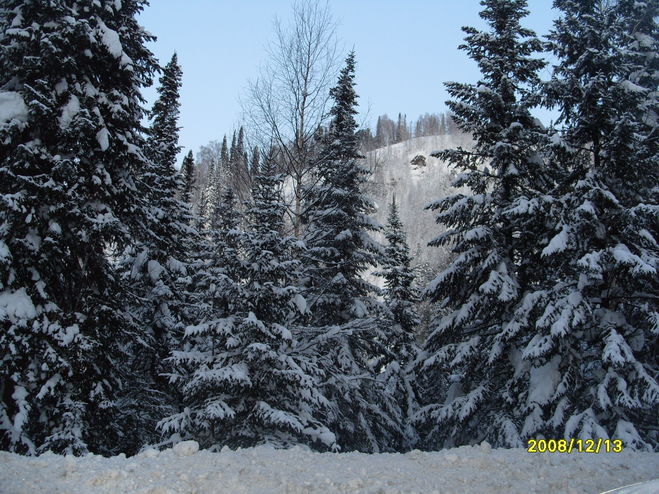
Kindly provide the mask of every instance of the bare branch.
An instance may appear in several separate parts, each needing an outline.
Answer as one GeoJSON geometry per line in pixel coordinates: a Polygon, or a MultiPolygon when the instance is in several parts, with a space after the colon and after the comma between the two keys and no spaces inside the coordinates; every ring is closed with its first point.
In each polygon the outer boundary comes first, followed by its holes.
{"type": "Polygon", "coordinates": [[[331,14],[328,3],[322,3],[317,0],[298,0],[294,3],[291,21],[283,24],[278,18],[274,20],[274,38],[268,49],[268,61],[261,69],[257,79],[249,82],[243,104],[244,116],[251,133],[251,141],[256,143],[263,149],[275,145],[281,168],[290,178],[290,215],[295,235],[300,236],[304,189],[316,151],[315,137],[317,130],[327,122],[330,105],[329,90],[335,81],[338,70],[338,44],[336,34],[336,23],[331,14]]]}

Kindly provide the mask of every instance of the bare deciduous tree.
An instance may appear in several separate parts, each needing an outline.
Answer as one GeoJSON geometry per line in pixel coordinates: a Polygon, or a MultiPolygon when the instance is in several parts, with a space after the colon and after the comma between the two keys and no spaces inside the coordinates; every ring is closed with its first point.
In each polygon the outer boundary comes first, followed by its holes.
{"type": "Polygon", "coordinates": [[[285,24],[276,18],[274,24],[274,39],[268,51],[268,63],[262,67],[259,77],[249,84],[243,108],[254,141],[263,149],[276,149],[276,159],[291,181],[290,215],[295,235],[300,236],[304,201],[305,185],[310,179],[315,148],[315,134],[327,119],[329,106],[329,88],[334,84],[338,68],[336,26],[327,3],[322,4],[315,0],[299,0],[294,3],[291,21],[285,24]]]}

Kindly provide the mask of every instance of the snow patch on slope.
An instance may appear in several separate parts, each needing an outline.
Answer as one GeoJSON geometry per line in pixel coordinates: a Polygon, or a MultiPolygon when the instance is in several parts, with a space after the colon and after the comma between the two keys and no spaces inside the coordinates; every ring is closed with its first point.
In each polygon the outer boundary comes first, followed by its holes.
{"type": "Polygon", "coordinates": [[[366,156],[366,165],[373,173],[367,192],[375,201],[378,207],[375,217],[381,224],[386,224],[390,203],[395,195],[404,228],[408,236],[408,242],[415,264],[427,262],[435,265],[444,254],[437,248],[427,248],[428,243],[443,231],[442,225],[437,225],[434,212],[425,209],[429,203],[462,191],[450,185],[458,173],[446,163],[430,155],[434,152],[460,146],[470,149],[472,142],[468,136],[461,134],[449,134],[447,135],[419,137],[368,152],[366,156]],[[425,166],[412,164],[419,155],[423,158],[420,162],[425,162],[425,166]]]}

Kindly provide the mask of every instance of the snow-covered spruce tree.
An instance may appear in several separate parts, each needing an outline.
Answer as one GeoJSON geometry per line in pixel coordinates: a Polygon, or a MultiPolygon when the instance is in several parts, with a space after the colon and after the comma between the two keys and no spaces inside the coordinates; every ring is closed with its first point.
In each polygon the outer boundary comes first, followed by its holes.
{"type": "Polygon", "coordinates": [[[249,173],[252,177],[260,168],[260,151],[258,147],[254,146],[251,154],[249,168],[249,173]]]}
{"type": "Polygon", "coordinates": [[[281,196],[282,176],[274,174],[274,166],[267,161],[255,178],[252,192],[253,200],[247,211],[249,222],[241,247],[244,254],[243,280],[236,296],[228,299],[235,306],[219,308],[217,319],[202,322],[186,329],[186,350],[175,352],[174,360],[191,370],[189,374],[176,376],[183,388],[185,411],[162,422],[163,428],[198,440],[203,447],[218,449],[225,445],[233,448],[267,444],[284,447],[302,443],[321,449],[334,447],[335,437],[324,424],[327,402],[317,388],[321,375],[314,360],[295,350],[298,344],[289,323],[290,312],[302,303],[297,289],[291,285],[297,274],[299,263],[291,258],[290,251],[293,239],[283,235],[285,204],[281,196]]]}
{"type": "Polygon", "coordinates": [[[305,296],[309,302],[309,316],[306,337],[313,344],[328,377],[323,386],[323,391],[332,404],[331,428],[337,435],[338,443],[343,450],[382,451],[401,449],[404,441],[402,413],[394,397],[387,393],[378,377],[381,368],[395,357],[387,346],[389,335],[386,320],[378,317],[374,296],[378,290],[363,277],[368,267],[374,267],[383,249],[368,233],[380,229],[379,225],[367,215],[373,211],[373,203],[361,192],[369,173],[360,163],[356,133],[357,127],[355,120],[357,96],[354,89],[354,54],[350,53],[336,85],[330,93],[334,101],[329,131],[324,138],[321,156],[316,165],[318,180],[308,191],[308,226],[304,240],[307,248],[305,262],[307,288],[305,296]]]}
{"type": "Polygon", "coordinates": [[[152,122],[145,153],[150,162],[136,173],[146,216],[146,220],[134,242],[124,253],[121,263],[124,271],[123,275],[136,297],[131,312],[145,332],[142,345],[134,349],[135,361],[132,375],[135,381],[128,387],[125,408],[130,411],[128,420],[134,420],[136,431],[134,449],[156,439],[156,423],[163,417],[173,413],[177,399],[163,374],[169,369],[165,363],[185,324],[184,310],[190,301],[182,283],[186,277],[192,246],[198,245],[189,205],[180,199],[185,186],[183,178],[176,168],[176,157],[181,148],[178,144],[179,91],[182,75],[175,53],[163,70],[158,89],[158,96],[151,111],[152,122]]]}
{"type": "Polygon", "coordinates": [[[208,233],[213,229],[214,217],[222,201],[223,191],[230,189],[235,195],[235,188],[232,184],[229,151],[227,147],[226,134],[223,139],[219,158],[215,155],[210,158],[207,180],[201,198],[199,211],[201,230],[205,230],[208,233]]]}
{"type": "Polygon", "coordinates": [[[549,245],[544,249],[545,263],[553,267],[547,295],[539,301],[541,313],[537,323],[538,333],[523,354],[545,363],[542,388],[551,399],[535,417],[553,437],[621,438],[629,449],[659,448],[657,341],[659,330],[659,286],[658,209],[659,157],[657,150],[658,71],[657,2],[558,1],[554,5],[563,11],[549,38],[558,63],[547,89],[548,99],[560,112],[560,128],[555,137],[555,161],[563,167],[564,180],[552,193],[554,223],[549,245]]]}
{"type": "Polygon", "coordinates": [[[402,224],[394,196],[391,203],[385,233],[387,242],[381,264],[383,268],[378,274],[385,279],[384,298],[394,326],[389,330],[388,345],[396,359],[390,362],[380,376],[385,382],[389,392],[395,395],[400,407],[405,413],[405,426],[407,446],[411,446],[417,443],[418,439],[415,429],[410,422],[418,407],[415,390],[416,379],[413,366],[419,351],[416,341],[416,335],[421,321],[416,310],[416,305],[420,299],[418,290],[415,286],[415,275],[411,263],[407,237],[402,224]]]}
{"type": "Polygon", "coordinates": [[[532,32],[519,23],[528,13],[525,0],[483,0],[481,16],[491,27],[487,32],[465,27],[465,44],[461,46],[478,65],[482,74],[478,84],[447,83],[447,89],[454,99],[448,102],[453,118],[462,131],[474,135],[474,149],[456,148],[436,154],[462,171],[452,185],[470,187],[470,193],[453,195],[427,206],[439,213],[437,221],[447,226],[447,231],[432,241],[431,245],[450,245],[457,257],[426,287],[426,297],[438,303],[444,315],[431,327],[418,374],[423,383],[421,393],[425,403],[415,418],[425,446],[431,449],[487,441],[496,446],[521,446],[527,435],[524,425],[525,417],[534,412],[538,372],[519,354],[534,333],[532,308],[538,301],[542,270],[539,262],[543,241],[546,205],[541,192],[552,183],[544,172],[541,152],[545,138],[543,130],[528,110],[538,102],[532,88],[539,82],[537,72],[545,63],[533,55],[542,45],[532,32]]]}
{"type": "Polygon", "coordinates": [[[249,162],[245,146],[245,131],[241,125],[234,146],[233,142],[230,152],[227,173],[230,181],[238,197],[243,201],[248,200],[251,187],[250,181],[249,162]]]}
{"type": "Polygon", "coordinates": [[[228,166],[230,160],[229,153],[228,144],[226,134],[223,137],[223,139],[221,149],[220,162],[228,166]]]}
{"type": "Polygon", "coordinates": [[[147,143],[146,152],[149,158],[155,163],[163,167],[174,169],[176,164],[176,158],[181,148],[178,143],[179,130],[178,119],[180,113],[179,92],[182,82],[182,72],[175,52],[168,63],[164,68],[159,81],[158,96],[150,113],[152,124],[149,130],[149,138],[147,143]]]}
{"type": "Polygon", "coordinates": [[[218,198],[209,217],[210,223],[209,227],[203,231],[203,237],[197,254],[190,292],[195,293],[200,304],[192,305],[193,313],[189,314],[192,321],[201,321],[228,317],[240,311],[244,297],[241,282],[244,278],[245,266],[242,249],[242,243],[245,234],[243,228],[243,215],[239,208],[236,196],[229,184],[218,187],[219,191],[218,198]]]}
{"type": "Polygon", "coordinates": [[[415,276],[411,264],[411,258],[406,234],[398,212],[398,207],[394,197],[390,206],[387,224],[385,230],[385,237],[387,241],[382,262],[383,269],[379,273],[385,280],[384,298],[396,324],[400,325],[405,334],[405,341],[396,344],[402,346],[406,346],[414,340],[414,334],[420,321],[414,305],[419,301],[419,294],[414,285],[415,276]]]}
{"type": "Polygon", "coordinates": [[[209,233],[211,250],[211,258],[214,266],[220,269],[233,280],[240,280],[243,276],[243,262],[241,258],[241,243],[243,236],[242,225],[243,217],[238,208],[238,202],[232,188],[225,186],[222,190],[218,202],[215,206],[211,218],[211,229],[209,233]]]}
{"type": "Polygon", "coordinates": [[[123,249],[144,219],[132,172],[148,165],[143,155],[141,88],[149,85],[157,64],[144,44],[152,38],[135,21],[145,1],[7,0],[0,5],[0,393],[0,448],[30,454],[49,450],[79,454],[89,451],[115,455],[132,432],[119,413],[118,398],[130,372],[130,357],[126,352],[141,335],[126,313],[125,304],[130,295],[122,286],[111,257],[123,249]]]}
{"type": "Polygon", "coordinates": [[[190,150],[184,159],[182,163],[181,171],[184,184],[181,196],[182,200],[191,207],[192,205],[193,197],[196,185],[195,184],[196,177],[195,176],[195,163],[192,151],[190,150]]]}

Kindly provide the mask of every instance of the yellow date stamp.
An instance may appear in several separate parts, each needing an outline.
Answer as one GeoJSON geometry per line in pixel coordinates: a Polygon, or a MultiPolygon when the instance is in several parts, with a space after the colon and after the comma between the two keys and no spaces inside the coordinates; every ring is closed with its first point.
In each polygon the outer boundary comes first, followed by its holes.
{"type": "Polygon", "coordinates": [[[574,452],[583,453],[621,453],[624,448],[623,440],[617,439],[573,439],[529,439],[527,442],[527,452],[532,453],[570,453],[574,452]]]}

